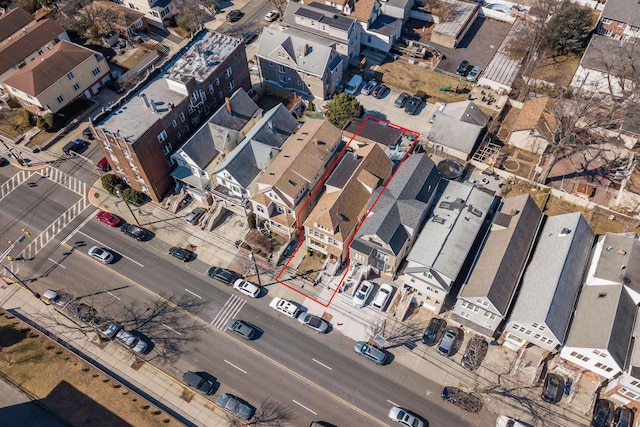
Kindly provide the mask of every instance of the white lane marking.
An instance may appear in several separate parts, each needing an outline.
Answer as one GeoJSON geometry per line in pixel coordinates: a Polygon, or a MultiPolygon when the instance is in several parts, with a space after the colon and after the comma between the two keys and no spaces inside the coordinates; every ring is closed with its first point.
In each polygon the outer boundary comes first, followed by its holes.
{"type": "Polygon", "coordinates": [[[324,367],[329,370],[334,370],[331,367],[319,361],[314,358],[312,360],[318,364],[324,367]]]}
{"type": "Polygon", "coordinates": [[[221,330],[225,330],[228,321],[237,315],[245,304],[246,300],[243,299],[236,295],[232,295],[225,303],[221,309],[211,322],[211,325],[221,330]]]}
{"type": "Polygon", "coordinates": [[[294,399],[293,402],[310,412],[314,415],[317,415],[317,413],[313,411],[304,405],[298,402],[294,399]]]}
{"type": "Polygon", "coordinates": [[[186,288],[185,287],[185,291],[186,291],[191,294],[200,299],[202,298],[202,297],[198,295],[186,288]]]}
{"type": "Polygon", "coordinates": [[[225,362],[238,370],[246,374],[248,373],[246,371],[242,369],[230,362],[225,359],[224,358],[224,362],[225,362]]]}
{"type": "Polygon", "coordinates": [[[48,258],[48,260],[60,267],[64,269],[66,269],[66,267],[50,258],[48,258]]]}
{"type": "MultiPolygon", "coordinates": [[[[81,234],[94,241],[100,245],[107,248],[115,251],[115,249],[113,249],[96,239],[91,236],[90,236],[83,232],[79,231],[78,230],[78,234],[81,234]]],[[[127,256],[122,254],[123,253],[118,252],[121,256],[140,266],[141,267],[145,267],[142,264],[127,256]]]]}
{"type": "Polygon", "coordinates": [[[183,335],[182,334],[169,326],[163,323],[161,324],[166,328],[179,335],[183,335]]]}
{"type": "Polygon", "coordinates": [[[61,245],[64,246],[67,242],[74,234],[78,233],[80,229],[90,221],[92,220],[95,215],[98,211],[97,209],[94,214],[91,215],[87,218],[80,224],[61,241],[61,245]]]}
{"type": "Polygon", "coordinates": [[[107,292],[108,294],[115,298],[119,300],[121,300],[121,298],[115,295],[108,291],[107,292]]]}
{"type": "Polygon", "coordinates": [[[393,406],[399,406],[399,405],[392,401],[387,399],[387,402],[391,403],[393,406]]]}

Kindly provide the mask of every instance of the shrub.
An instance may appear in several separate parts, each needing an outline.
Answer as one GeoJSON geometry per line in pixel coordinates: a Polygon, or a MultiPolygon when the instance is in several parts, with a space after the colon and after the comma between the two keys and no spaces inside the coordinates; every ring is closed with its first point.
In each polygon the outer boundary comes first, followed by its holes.
{"type": "Polygon", "coordinates": [[[146,195],[143,193],[128,187],[123,191],[122,196],[124,200],[136,206],[140,206],[144,203],[146,199],[146,195]]]}
{"type": "Polygon", "coordinates": [[[23,125],[26,126],[31,126],[32,114],[27,110],[23,110],[22,113],[22,117],[23,125]]]}
{"type": "Polygon", "coordinates": [[[121,179],[117,175],[113,174],[106,174],[101,177],[101,182],[105,190],[111,194],[117,195],[117,191],[119,187],[121,188],[123,183],[121,179]]]}
{"type": "Polygon", "coordinates": [[[39,129],[43,130],[47,130],[48,128],[47,124],[43,118],[42,117],[38,117],[36,121],[36,125],[39,129]]]}
{"type": "Polygon", "coordinates": [[[308,104],[307,109],[309,112],[314,112],[315,110],[315,106],[312,100],[309,100],[308,104]]]}
{"type": "Polygon", "coordinates": [[[256,229],[256,222],[255,215],[252,213],[247,216],[247,225],[249,229],[256,229]]]}
{"type": "Polygon", "coordinates": [[[48,129],[53,129],[55,124],[55,115],[52,113],[46,113],[43,117],[44,120],[48,129]]]}
{"type": "Polygon", "coordinates": [[[309,257],[313,255],[313,251],[311,249],[307,249],[306,254],[306,256],[310,256],[309,257]]]}

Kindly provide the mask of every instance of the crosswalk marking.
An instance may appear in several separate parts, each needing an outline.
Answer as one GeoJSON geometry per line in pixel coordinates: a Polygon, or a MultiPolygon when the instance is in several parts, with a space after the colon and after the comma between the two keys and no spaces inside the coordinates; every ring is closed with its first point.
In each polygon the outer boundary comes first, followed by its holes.
{"type": "Polygon", "coordinates": [[[30,178],[34,174],[32,171],[22,170],[14,175],[1,186],[0,187],[0,201],[4,198],[24,182],[30,178]]]}
{"type": "Polygon", "coordinates": [[[38,173],[56,183],[83,197],[86,195],[86,184],[80,180],[69,175],[56,168],[51,167],[47,167],[43,169],[38,171],[38,173]]]}
{"type": "Polygon", "coordinates": [[[221,330],[225,330],[227,325],[228,321],[234,318],[240,311],[246,303],[246,300],[236,295],[232,295],[226,302],[218,313],[214,318],[211,323],[214,327],[221,330]]]}

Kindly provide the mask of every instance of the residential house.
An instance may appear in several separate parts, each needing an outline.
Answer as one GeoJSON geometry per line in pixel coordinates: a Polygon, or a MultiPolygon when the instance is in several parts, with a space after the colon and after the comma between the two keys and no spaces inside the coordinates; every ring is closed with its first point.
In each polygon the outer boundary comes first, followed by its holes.
{"type": "Polygon", "coordinates": [[[320,252],[339,264],[345,257],[345,250],[348,246],[360,222],[365,215],[369,203],[375,190],[387,180],[391,174],[393,164],[377,144],[371,144],[353,151],[348,151],[344,154],[324,185],[324,193],[304,223],[305,235],[305,242],[309,249],[320,252]]]}
{"type": "Polygon", "coordinates": [[[177,147],[181,145],[219,105],[237,89],[250,90],[251,84],[244,45],[236,38],[205,30],[195,36],[189,44],[177,55],[165,72],[154,77],[133,96],[126,99],[97,124],[93,125],[94,133],[101,143],[104,154],[108,159],[115,174],[126,180],[135,190],[142,191],[158,202],[176,184],[170,174],[175,161],[171,156],[177,147]]]}
{"type": "Polygon", "coordinates": [[[594,237],[594,233],[580,212],[547,217],[538,241],[524,275],[519,293],[505,329],[504,345],[517,349],[529,343],[536,345],[546,350],[551,351],[564,344],[590,255],[594,237]]]}
{"type": "Polygon", "coordinates": [[[240,88],[234,92],[202,126],[171,156],[177,166],[171,173],[172,178],[183,183],[187,191],[199,198],[208,198],[215,181],[212,179],[214,171],[220,163],[237,145],[262,116],[263,111],[247,94],[244,89],[240,88]]]}
{"type": "Polygon", "coordinates": [[[486,128],[490,118],[485,114],[471,101],[463,101],[447,104],[442,113],[435,117],[433,124],[427,136],[428,143],[434,150],[436,155],[450,155],[461,159],[467,161],[482,141],[486,133],[486,128]]]}
{"type": "Polygon", "coordinates": [[[602,11],[597,27],[597,33],[601,35],[616,39],[627,40],[640,38],[640,10],[636,1],[630,0],[612,0],[606,2],[602,11]]]}
{"type": "Polygon", "coordinates": [[[307,98],[313,97],[322,100],[326,99],[336,91],[336,85],[341,81],[343,68],[342,59],[335,49],[318,42],[312,41],[308,38],[290,34],[264,27],[256,55],[263,82],[271,86],[295,92],[307,98]]]}
{"type": "Polygon", "coordinates": [[[455,49],[467,33],[479,15],[480,11],[480,4],[476,2],[469,2],[457,0],[443,0],[450,5],[451,11],[448,17],[435,25],[431,34],[431,42],[437,44],[444,46],[451,49],[455,49]]]}
{"type": "Polygon", "coordinates": [[[298,130],[299,124],[283,104],[278,104],[266,113],[247,134],[243,141],[222,161],[214,171],[217,184],[215,196],[219,193],[235,198],[242,202],[246,202],[256,190],[255,181],[262,171],[266,169],[277,156],[290,136],[298,130]]]}
{"type": "Polygon", "coordinates": [[[402,280],[405,288],[413,291],[414,298],[426,308],[440,314],[447,296],[454,287],[462,283],[466,273],[463,267],[476,257],[479,242],[483,239],[487,221],[490,221],[497,199],[493,194],[478,187],[454,181],[443,180],[438,191],[437,199],[430,215],[407,257],[407,263],[403,271],[402,280]]]}
{"type": "Polygon", "coordinates": [[[630,347],[630,353],[627,364],[620,375],[610,380],[607,384],[602,396],[608,399],[611,399],[633,410],[640,410],[640,322],[637,317],[640,316],[640,312],[637,312],[630,347]]]}
{"type": "Polygon", "coordinates": [[[512,58],[510,54],[510,47],[515,40],[517,40],[525,29],[525,21],[522,19],[517,19],[514,23],[485,68],[481,73],[477,83],[478,86],[491,88],[501,94],[506,94],[510,93],[518,75],[522,58],[512,58]]]}
{"type": "Polygon", "coordinates": [[[328,5],[317,2],[306,4],[295,2],[288,2],[281,24],[285,29],[286,33],[303,38],[307,38],[335,49],[342,58],[342,67],[346,69],[351,61],[359,61],[360,47],[360,27],[356,20],[343,15],[340,10],[328,5]]]}
{"type": "Polygon", "coordinates": [[[163,20],[168,19],[175,15],[177,12],[174,5],[171,0],[119,0],[116,2],[129,8],[143,13],[146,19],[149,24],[159,28],[164,29],[163,20]]]}
{"type": "Polygon", "coordinates": [[[319,184],[335,161],[342,143],[342,132],[328,121],[317,119],[308,119],[284,146],[279,154],[257,179],[257,191],[251,197],[252,208],[257,220],[271,230],[289,237],[293,236],[312,210],[321,194],[322,189],[319,184]]]}
{"type": "MultiPolygon", "coordinates": [[[[14,33],[3,42],[0,42],[0,83],[4,81],[23,67],[53,48],[55,44],[62,40],[69,41],[69,37],[64,29],[51,19],[45,19],[38,22],[34,21],[30,24],[24,27],[20,32],[14,33]]],[[[0,18],[0,29],[4,23],[3,19],[11,15],[12,11],[0,18]]]]}
{"type": "Polygon", "coordinates": [[[400,19],[404,24],[409,18],[409,14],[414,5],[414,0],[389,0],[380,2],[381,10],[380,8],[382,14],[390,17],[400,19]]]}
{"type": "Polygon", "coordinates": [[[349,247],[350,259],[362,265],[368,266],[379,275],[395,277],[398,269],[410,249],[432,206],[440,180],[440,175],[434,162],[424,153],[410,155],[400,164],[385,188],[379,188],[374,191],[372,199],[376,203],[368,211],[361,227],[359,227],[354,238],[349,247]]]}
{"type": "Polygon", "coordinates": [[[548,145],[549,141],[553,141],[554,134],[558,126],[553,114],[553,109],[556,105],[551,98],[546,96],[526,100],[521,110],[511,128],[511,133],[509,139],[509,144],[526,151],[536,154],[542,154],[548,145]]]}
{"type": "Polygon", "coordinates": [[[572,79],[571,86],[593,92],[601,93],[615,97],[623,97],[633,93],[637,78],[637,71],[640,67],[640,57],[637,53],[637,43],[630,41],[618,40],[599,35],[593,35],[581,59],[578,67],[572,79]]]}
{"type": "Polygon", "coordinates": [[[33,16],[22,8],[20,7],[16,7],[5,13],[0,16],[0,44],[11,41],[13,37],[18,36],[25,31],[28,31],[28,27],[34,25],[36,22],[33,16]]]}
{"type": "Polygon", "coordinates": [[[37,115],[43,115],[47,113],[56,113],[78,98],[90,98],[98,92],[103,85],[110,79],[108,62],[102,55],[92,50],[79,45],[63,40],[41,55],[37,61],[32,61],[8,77],[3,83],[5,90],[19,101],[23,108],[37,115]]]}
{"type": "Polygon", "coordinates": [[[136,33],[147,30],[147,21],[145,18],[145,13],[124,6],[110,1],[99,0],[93,2],[90,7],[95,8],[96,20],[103,21],[110,18],[117,17],[113,22],[108,22],[122,35],[131,38],[135,37],[136,33]]]}
{"type": "Polygon", "coordinates": [[[399,128],[385,121],[381,121],[373,117],[367,117],[364,119],[352,119],[344,128],[344,137],[346,141],[349,141],[350,147],[360,147],[368,144],[375,143],[381,144],[385,149],[390,146],[394,146],[399,143],[403,135],[403,131],[399,128]]]}
{"type": "Polygon", "coordinates": [[[463,285],[453,310],[452,319],[488,337],[493,337],[496,331],[509,312],[526,264],[529,258],[543,218],[543,214],[529,194],[504,199],[501,208],[495,215],[488,235],[482,247],[480,255],[475,261],[468,279],[463,285]]]}

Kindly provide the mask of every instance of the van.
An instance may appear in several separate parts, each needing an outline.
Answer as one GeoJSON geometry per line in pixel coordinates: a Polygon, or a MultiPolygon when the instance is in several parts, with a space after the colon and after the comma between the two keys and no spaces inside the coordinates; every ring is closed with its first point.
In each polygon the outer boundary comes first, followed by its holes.
{"type": "Polygon", "coordinates": [[[382,284],[380,287],[372,304],[373,307],[378,310],[383,310],[385,307],[394,289],[388,284],[382,284]]]}
{"type": "Polygon", "coordinates": [[[357,74],[352,77],[344,91],[349,94],[355,95],[358,91],[363,82],[363,77],[357,74]]]}
{"type": "Polygon", "coordinates": [[[470,72],[468,74],[466,78],[467,81],[471,82],[475,82],[477,79],[480,72],[480,67],[478,66],[474,66],[470,72]]]}
{"type": "Polygon", "coordinates": [[[67,155],[73,155],[77,153],[81,153],[83,150],[88,144],[88,142],[81,139],[75,139],[75,140],[68,143],[63,147],[63,153],[67,155]]]}

